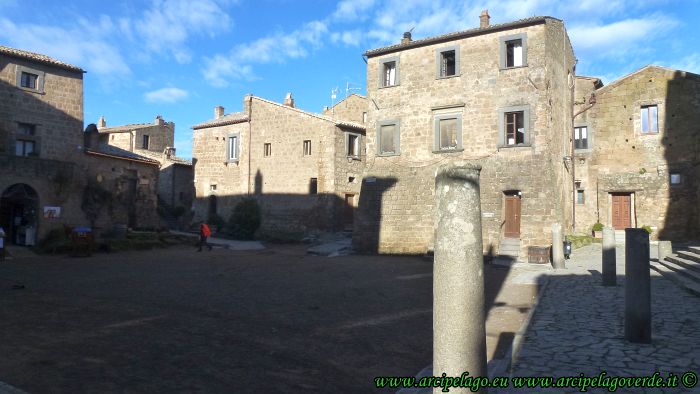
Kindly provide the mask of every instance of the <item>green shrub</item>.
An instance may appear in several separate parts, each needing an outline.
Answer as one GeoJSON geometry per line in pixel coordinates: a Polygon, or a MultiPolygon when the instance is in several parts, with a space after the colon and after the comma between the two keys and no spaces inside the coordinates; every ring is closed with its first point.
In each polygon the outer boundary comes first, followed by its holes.
{"type": "Polygon", "coordinates": [[[592,228],[593,231],[602,231],[604,227],[602,223],[598,222],[594,224],[592,228]]]}
{"type": "Polygon", "coordinates": [[[650,234],[652,234],[653,231],[651,227],[647,225],[642,225],[640,228],[644,229],[646,231],[650,234]]]}
{"type": "Polygon", "coordinates": [[[217,232],[221,231],[224,226],[225,226],[226,222],[224,218],[217,214],[213,214],[209,216],[208,221],[207,221],[210,227],[214,227],[216,232],[217,232]]]}
{"type": "Polygon", "coordinates": [[[226,232],[235,238],[249,240],[254,239],[255,232],[257,231],[261,223],[261,213],[260,208],[256,200],[251,198],[247,198],[239,202],[235,207],[226,226],[226,232]]]}

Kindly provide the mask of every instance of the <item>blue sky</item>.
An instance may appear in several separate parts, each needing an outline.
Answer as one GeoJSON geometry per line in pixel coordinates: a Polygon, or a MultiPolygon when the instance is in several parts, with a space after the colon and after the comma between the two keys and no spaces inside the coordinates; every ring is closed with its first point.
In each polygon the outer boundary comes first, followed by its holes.
{"type": "Polygon", "coordinates": [[[399,42],[403,31],[413,28],[413,39],[476,27],[480,10],[488,8],[492,23],[501,23],[535,15],[547,15],[564,19],[578,59],[577,74],[597,76],[608,82],[650,63],[700,73],[700,53],[697,49],[700,0],[579,0],[575,2],[548,0],[507,0],[489,1],[467,0],[345,0],[336,2],[317,0],[203,0],[77,1],[0,0],[0,44],[46,54],[87,70],[84,81],[85,123],[94,123],[103,114],[109,126],[150,122],[159,114],[176,124],[176,147],[179,156],[191,156],[191,126],[212,118],[214,105],[223,105],[228,113],[241,110],[243,96],[249,93],[281,103],[287,92],[292,92],[298,107],[315,113],[331,103],[331,89],[338,87],[338,98],[344,97],[348,83],[353,92],[365,93],[366,73],[361,55],[365,50],[399,42]]]}

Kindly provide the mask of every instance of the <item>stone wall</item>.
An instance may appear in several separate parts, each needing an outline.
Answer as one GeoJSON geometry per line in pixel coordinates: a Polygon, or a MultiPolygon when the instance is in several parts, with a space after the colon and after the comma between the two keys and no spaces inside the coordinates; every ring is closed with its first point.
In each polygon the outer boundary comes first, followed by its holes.
{"type": "Polygon", "coordinates": [[[166,147],[174,148],[174,130],[175,126],[173,122],[164,122],[160,119],[156,119],[153,125],[134,125],[131,129],[127,126],[118,126],[119,131],[110,132],[110,128],[100,128],[100,142],[121,148],[133,152],[139,150],[143,150],[143,139],[144,135],[149,135],[149,140],[148,151],[162,154],[166,147]],[[159,120],[163,124],[158,124],[159,120]]]}
{"type": "Polygon", "coordinates": [[[368,103],[366,98],[357,94],[352,94],[347,97],[330,108],[325,109],[323,112],[324,115],[332,117],[336,119],[340,119],[360,124],[364,124],[366,115],[368,110],[368,103]]]}
{"type": "Polygon", "coordinates": [[[581,175],[582,187],[587,195],[586,204],[577,208],[577,227],[587,232],[596,219],[605,225],[612,225],[611,202],[610,192],[626,192],[632,194],[632,226],[648,225],[656,230],[651,236],[666,239],[684,239],[696,237],[699,219],[697,203],[698,193],[697,175],[700,152],[700,76],[655,66],[648,66],[596,91],[597,103],[578,120],[576,124],[588,126],[592,148],[588,151],[577,152],[577,173],[581,175]],[[642,105],[658,105],[658,133],[641,133],[641,109],[642,105]],[[670,185],[670,173],[680,173],[681,184],[670,185]]]}
{"type": "Polygon", "coordinates": [[[196,220],[208,218],[212,196],[215,196],[217,213],[227,219],[236,203],[248,195],[255,196],[262,208],[263,216],[261,231],[266,234],[300,234],[316,229],[334,230],[340,228],[342,218],[338,213],[346,193],[355,194],[359,192],[359,181],[363,159],[347,160],[345,143],[345,130],[340,128],[333,122],[306,112],[252,96],[246,96],[243,111],[252,120],[228,125],[198,129],[194,133],[193,146],[196,198],[194,206],[196,220]],[[239,137],[239,152],[237,161],[227,161],[227,138],[234,134],[239,137]],[[311,142],[311,155],[304,155],[304,140],[311,142]],[[312,177],[316,180],[316,194],[312,195],[310,191],[312,177]],[[270,144],[271,155],[265,156],[265,144],[270,144]],[[349,177],[354,176],[355,180],[349,183],[349,177]]]}
{"type": "Polygon", "coordinates": [[[502,235],[504,191],[520,191],[522,196],[521,241],[521,256],[525,256],[529,245],[547,245],[551,243],[551,224],[558,221],[566,227],[571,197],[571,179],[562,162],[570,142],[567,137],[571,126],[571,94],[567,73],[573,74],[573,54],[562,24],[548,19],[546,23],[401,50],[368,58],[368,101],[377,104],[368,106],[367,152],[368,156],[353,239],[356,248],[362,251],[385,253],[423,253],[432,246],[433,232],[434,176],[438,165],[455,160],[465,160],[482,164],[481,194],[485,251],[496,252],[502,235]],[[508,148],[499,144],[502,139],[500,127],[504,109],[516,106],[529,108],[530,144],[508,148]],[[446,114],[461,115],[462,149],[450,152],[435,152],[435,118],[446,114]],[[513,34],[527,34],[527,66],[509,69],[499,68],[500,38],[513,34]],[[377,126],[380,122],[398,120],[400,125],[400,156],[382,156],[377,154],[377,126]],[[436,51],[455,46],[459,51],[459,75],[448,78],[436,78],[436,51]],[[378,87],[381,61],[391,58],[399,58],[399,81],[397,86],[378,87]]]}

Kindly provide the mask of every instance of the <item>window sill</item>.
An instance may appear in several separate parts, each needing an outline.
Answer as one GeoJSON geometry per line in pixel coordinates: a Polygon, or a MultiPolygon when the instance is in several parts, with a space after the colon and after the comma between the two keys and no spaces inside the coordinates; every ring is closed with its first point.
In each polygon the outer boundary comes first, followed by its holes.
{"type": "Polygon", "coordinates": [[[643,132],[643,131],[639,133],[641,134],[639,135],[644,136],[656,136],[660,135],[660,132],[643,132]]]}
{"type": "Polygon", "coordinates": [[[397,83],[397,84],[385,86],[379,86],[379,89],[385,89],[399,86],[401,85],[397,83]]]}
{"type": "Polygon", "coordinates": [[[437,154],[456,153],[463,152],[464,150],[463,148],[460,148],[456,149],[451,149],[437,150],[433,150],[432,153],[437,154]]]}
{"type": "Polygon", "coordinates": [[[400,153],[378,153],[377,156],[381,157],[385,157],[400,156],[400,153]]]}
{"type": "Polygon", "coordinates": [[[19,86],[16,87],[19,89],[28,92],[42,95],[46,93],[45,92],[37,89],[33,89],[25,87],[19,86]]]}
{"type": "Polygon", "coordinates": [[[228,165],[229,164],[234,164],[238,165],[239,163],[239,159],[229,159],[224,162],[224,164],[228,165]]]}
{"type": "Polygon", "coordinates": [[[362,160],[360,156],[357,156],[350,155],[346,156],[348,160],[359,161],[361,161],[362,160]]]}
{"type": "Polygon", "coordinates": [[[504,149],[531,148],[533,144],[529,143],[528,144],[508,145],[499,145],[498,144],[497,149],[504,149]]]}
{"type": "Polygon", "coordinates": [[[444,76],[436,76],[436,80],[442,80],[454,78],[459,77],[462,75],[460,74],[454,74],[456,75],[444,76]]]}
{"type": "Polygon", "coordinates": [[[575,154],[587,154],[592,153],[592,148],[587,148],[583,149],[579,148],[575,148],[575,154]]]}
{"type": "Polygon", "coordinates": [[[525,64],[521,66],[509,67],[500,67],[500,71],[514,70],[515,69],[527,68],[528,66],[529,65],[525,64]]]}

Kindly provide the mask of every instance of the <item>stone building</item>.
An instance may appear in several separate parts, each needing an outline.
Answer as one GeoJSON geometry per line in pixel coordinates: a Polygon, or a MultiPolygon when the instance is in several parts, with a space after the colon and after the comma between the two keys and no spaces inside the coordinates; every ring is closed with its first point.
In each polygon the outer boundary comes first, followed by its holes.
{"type": "Polygon", "coordinates": [[[597,78],[578,77],[576,81],[576,116],[574,126],[576,203],[575,208],[576,231],[587,232],[596,221],[619,230],[628,227],[650,226],[653,231],[652,238],[679,240],[697,238],[700,221],[697,202],[700,190],[697,181],[700,170],[700,75],[654,66],[647,66],[604,87],[597,78]]]}
{"type": "Polygon", "coordinates": [[[484,249],[488,254],[507,254],[520,259],[527,258],[527,247],[551,245],[551,224],[560,223],[565,230],[571,229],[572,205],[571,151],[572,105],[575,58],[563,21],[549,17],[535,17],[492,26],[485,11],[477,28],[413,41],[409,32],[399,44],[364,52],[367,59],[367,161],[353,236],[354,248],[364,252],[395,253],[424,253],[433,246],[434,179],[437,167],[446,162],[465,161],[481,164],[481,200],[484,249]]]}
{"type": "MultiPolygon", "coordinates": [[[[337,230],[352,226],[353,210],[357,203],[365,160],[364,124],[309,112],[296,108],[290,93],[282,104],[251,95],[244,97],[242,111],[224,115],[224,107],[215,107],[215,119],[194,126],[193,151],[196,197],[194,208],[196,219],[206,219],[216,214],[227,220],[236,203],[245,196],[255,196],[262,208],[261,233],[273,236],[289,236],[300,235],[312,230],[337,230]]],[[[360,120],[367,105],[355,105],[344,110],[343,116],[360,120]]]]}
{"type": "Polygon", "coordinates": [[[193,170],[191,161],[176,156],[174,144],[175,123],[165,121],[159,114],[152,123],[134,124],[107,127],[104,117],[100,117],[97,125],[98,131],[97,143],[116,147],[158,161],[160,165],[160,171],[158,183],[158,196],[162,205],[173,207],[181,206],[190,209],[194,197],[193,176],[193,170]]]}
{"type": "Polygon", "coordinates": [[[325,115],[337,119],[341,119],[361,124],[365,124],[367,121],[367,107],[368,103],[365,97],[355,93],[353,93],[331,107],[329,108],[324,108],[323,115],[325,115]]]}
{"type": "MultiPolygon", "coordinates": [[[[126,208],[114,203],[103,193],[102,206],[94,208],[101,214],[96,216],[85,213],[90,204],[87,191],[105,188],[99,184],[125,172],[129,178],[144,179],[136,184],[148,181],[150,186],[138,188],[140,193],[134,216],[142,226],[156,226],[149,213],[155,211],[155,205],[148,205],[150,200],[155,201],[155,195],[149,191],[158,184],[149,174],[155,163],[141,162],[126,165],[120,153],[92,150],[84,148],[85,138],[83,131],[83,69],[37,53],[0,46],[0,224],[8,235],[9,244],[33,245],[52,230],[70,226],[94,224],[102,228],[109,228],[117,220],[127,220],[126,208]]],[[[119,192],[115,189],[106,192],[119,192]]]]}

